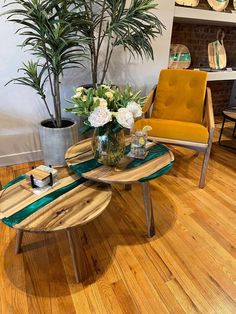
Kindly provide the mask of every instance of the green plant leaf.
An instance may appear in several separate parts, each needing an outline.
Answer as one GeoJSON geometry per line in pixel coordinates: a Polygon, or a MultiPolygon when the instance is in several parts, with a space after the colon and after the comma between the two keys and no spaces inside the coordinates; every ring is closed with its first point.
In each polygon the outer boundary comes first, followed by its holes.
{"type": "Polygon", "coordinates": [[[86,47],[85,47],[90,39],[85,37],[79,29],[89,27],[90,23],[85,17],[85,13],[82,9],[82,5],[79,1],[69,0],[16,0],[11,2],[6,1],[5,7],[7,10],[2,14],[7,16],[7,20],[19,26],[17,33],[25,38],[20,46],[31,52],[37,61],[33,63],[31,61],[22,68],[24,76],[11,80],[15,83],[30,86],[45,100],[44,86],[49,80],[51,93],[53,100],[56,117],[56,121],[60,124],[61,111],[60,94],[60,78],[68,68],[81,66],[84,59],[87,54],[86,47]]]}

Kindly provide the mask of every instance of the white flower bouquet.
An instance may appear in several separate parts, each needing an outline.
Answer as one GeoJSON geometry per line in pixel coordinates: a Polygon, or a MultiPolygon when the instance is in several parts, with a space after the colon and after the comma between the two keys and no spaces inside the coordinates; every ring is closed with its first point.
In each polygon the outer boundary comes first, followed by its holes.
{"type": "Polygon", "coordinates": [[[101,128],[101,129],[109,127],[115,131],[124,128],[131,129],[134,123],[135,119],[142,116],[142,108],[145,98],[140,96],[140,92],[134,93],[128,84],[123,90],[111,85],[102,85],[95,88],[90,88],[86,89],[83,87],[79,87],[75,89],[75,94],[69,102],[74,105],[72,107],[64,109],[82,117],[83,117],[85,126],[83,131],[87,131],[91,128],[101,128]]]}

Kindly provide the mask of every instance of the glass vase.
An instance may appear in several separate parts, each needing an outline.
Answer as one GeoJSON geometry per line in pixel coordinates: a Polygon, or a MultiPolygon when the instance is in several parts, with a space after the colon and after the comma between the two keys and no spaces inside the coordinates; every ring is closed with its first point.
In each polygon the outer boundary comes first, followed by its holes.
{"type": "Polygon", "coordinates": [[[125,137],[123,129],[119,129],[116,133],[111,127],[102,127],[100,128],[96,128],[92,139],[92,147],[95,159],[100,163],[104,165],[110,166],[114,166],[123,158],[125,149],[125,137]]]}

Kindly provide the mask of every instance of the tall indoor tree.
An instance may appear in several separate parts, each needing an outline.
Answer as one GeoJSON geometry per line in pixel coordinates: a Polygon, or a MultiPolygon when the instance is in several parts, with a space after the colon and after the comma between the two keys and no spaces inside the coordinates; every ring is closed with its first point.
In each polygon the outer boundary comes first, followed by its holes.
{"type": "Polygon", "coordinates": [[[86,56],[85,48],[85,44],[87,40],[80,30],[89,28],[91,22],[84,19],[83,5],[80,1],[68,0],[14,0],[10,2],[6,2],[5,6],[9,9],[4,13],[9,21],[19,25],[18,33],[24,37],[22,47],[30,51],[34,59],[22,65],[24,66],[20,69],[22,76],[11,80],[18,84],[29,86],[36,90],[41,97],[45,105],[54,127],[62,128],[61,97],[60,84],[64,71],[72,67],[80,67],[82,62],[86,56]],[[48,97],[46,96],[45,87],[45,82],[49,82],[51,97],[54,109],[54,113],[51,111],[48,97]]]}
{"type": "Polygon", "coordinates": [[[88,43],[91,60],[91,68],[92,80],[94,87],[98,83],[103,83],[107,73],[113,53],[116,47],[123,46],[125,50],[128,50],[133,57],[137,56],[143,58],[149,58],[154,59],[152,40],[161,34],[165,27],[159,19],[154,13],[157,9],[158,5],[155,0],[75,0],[78,4],[83,6],[84,18],[89,22],[85,28],[81,28],[81,33],[86,37],[91,39],[88,43]],[[101,50],[105,51],[105,58],[101,59],[101,50]],[[99,69],[99,60],[102,60],[103,66],[99,69]],[[97,72],[101,73],[100,78],[97,72]]]}

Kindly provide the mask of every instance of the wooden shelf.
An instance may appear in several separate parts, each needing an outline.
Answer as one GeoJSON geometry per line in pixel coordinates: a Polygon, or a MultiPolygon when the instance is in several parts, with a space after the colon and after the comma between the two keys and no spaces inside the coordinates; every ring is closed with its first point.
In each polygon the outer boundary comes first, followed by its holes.
{"type": "Polygon", "coordinates": [[[220,71],[218,72],[208,72],[208,81],[215,81],[232,80],[236,80],[236,71],[228,72],[230,71],[220,71]]]}
{"type": "MultiPolygon", "coordinates": [[[[222,71],[208,72],[207,70],[208,76],[208,81],[219,81],[232,80],[236,80],[236,71],[222,71]]],[[[199,69],[199,70],[203,71],[205,70],[201,69],[203,70],[199,69]]],[[[196,68],[195,70],[197,70],[196,68]]]]}
{"type": "Polygon", "coordinates": [[[185,7],[175,6],[174,19],[175,22],[188,23],[195,23],[213,25],[221,25],[236,26],[236,13],[217,12],[212,10],[208,10],[192,8],[185,7]]]}

